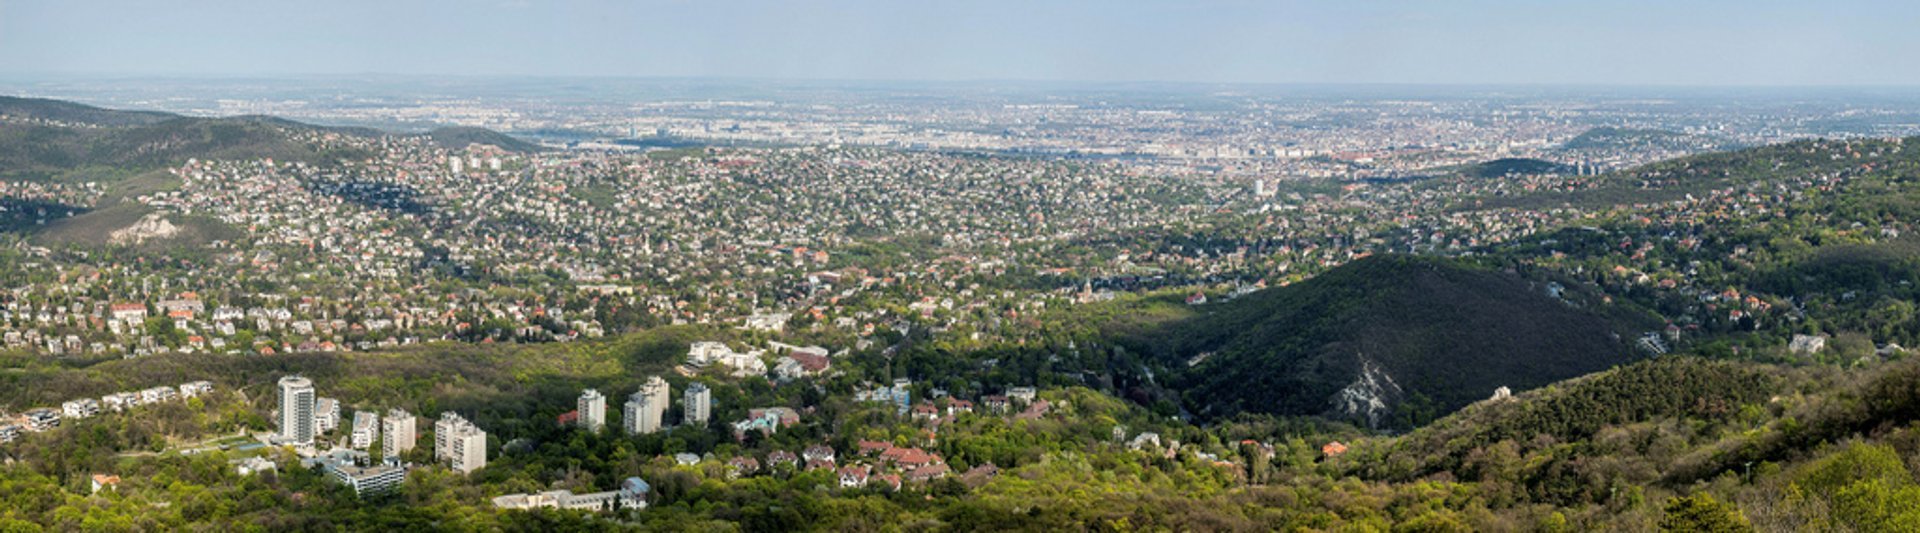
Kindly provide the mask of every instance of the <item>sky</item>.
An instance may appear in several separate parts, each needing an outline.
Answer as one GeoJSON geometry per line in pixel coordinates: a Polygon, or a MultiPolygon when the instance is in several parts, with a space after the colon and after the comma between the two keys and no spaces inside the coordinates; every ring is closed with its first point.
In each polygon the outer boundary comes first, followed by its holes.
{"type": "Polygon", "coordinates": [[[327,0],[0,0],[0,76],[79,75],[151,75],[197,77],[357,74],[533,76],[702,77],[846,80],[1010,80],[1102,82],[1667,85],[1722,86],[1920,86],[1920,2],[1865,0],[1406,0],[1203,0],[1183,1],[1077,0],[327,0]]]}

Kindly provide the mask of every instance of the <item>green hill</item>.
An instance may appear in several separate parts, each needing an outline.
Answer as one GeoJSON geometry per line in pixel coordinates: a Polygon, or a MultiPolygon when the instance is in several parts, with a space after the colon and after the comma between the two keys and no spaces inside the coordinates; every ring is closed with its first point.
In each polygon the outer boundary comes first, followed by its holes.
{"type": "Polygon", "coordinates": [[[1629,311],[1595,312],[1599,297],[1561,286],[1562,298],[1549,296],[1549,283],[1453,260],[1385,255],[1359,260],[1297,285],[1258,292],[1144,334],[1144,348],[1179,369],[1170,380],[1193,412],[1213,418],[1245,411],[1289,415],[1327,414],[1381,427],[1409,427],[1491,395],[1499,386],[1522,390],[1605,369],[1636,358],[1626,339],[1641,326],[1629,311]]]}
{"type": "Polygon", "coordinates": [[[1484,178],[1495,178],[1518,175],[1565,174],[1573,172],[1573,167],[1544,160],[1528,158],[1504,158],[1461,167],[1456,172],[1466,176],[1484,178]]]}
{"type": "Polygon", "coordinates": [[[442,127],[423,134],[442,148],[460,149],[472,144],[492,145],[511,152],[522,153],[540,152],[541,146],[494,131],[475,127],[442,127]]]}
{"type": "Polygon", "coordinates": [[[1642,129],[1607,127],[1598,127],[1589,130],[1566,142],[1563,147],[1570,150],[1617,149],[1709,150],[1720,150],[1733,148],[1733,144],[1721,138],[1655,129],[1642,129]]]}
{"type": "Polygon", "coordinates": [[[173,114],[153,111],[134,111],[107,109],[59,100],[0,96],[0,116],[14,117],[108,127],[148,125],[179,117],[173,114]]]}

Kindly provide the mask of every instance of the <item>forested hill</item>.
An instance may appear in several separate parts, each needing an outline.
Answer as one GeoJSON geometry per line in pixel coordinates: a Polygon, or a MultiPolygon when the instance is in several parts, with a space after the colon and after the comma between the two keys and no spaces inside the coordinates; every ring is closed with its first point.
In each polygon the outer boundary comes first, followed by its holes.
{"type": "Polygon", "coordinates": [[[1406,256],[1379,256],[1359,260],[1296,285],[1254,293],[1145,335],[1147,349],[1178,370],[1170,383],[1182,391],[1189,408],[1202,416],[1219,417],[1243,411],[1291,415],[1330,414],[1381,427],[1408,427],[1491,395],[1500,387],[1522,390],[1605,369],[1638,357],[1620,333],[1631,319],[1612,318],[1594,310],[1599,298],[1550,281],[1532,280],[1455,260],[1406,256]]]}
{"type": "Polygon", "coordinates": [[[174,114],[154,111],[135,111],[100,108],[61,100],[0,96],[0,116],[58,122],[72,124],[113,127],[148,125],[180,117],[174,114]]]}
{"type": "Polygon", "coordinates": [[[510,152],[528,153],[540,151],[541,146],[488,129],[473,127],[442,127],[424,134],[436,144],[444,148],[455,149],[464,148],[471,144],[491,145],[510,152]]]}
{"type": "MultiPolygon", "coordinates": [[[[311,135],[377,136],[384,133],[368,128],[318,126],[269,116],[191,117],[160,112],[115,110],[50,99],[0,97],[0,177],[50,179],[75,170],[99,169],[83,177],[88,181],[111,181],[190,159],[270,159],[321,164],[342,159],[363,158],[367,154],[316,150],[308,140],[311,135]]],[[[469,142],[495,145],[507,150],[522,151],[537,149],[534,145],[483,128],[446,128],[429,134],[438,144],[463,147],[469,142]]]]}

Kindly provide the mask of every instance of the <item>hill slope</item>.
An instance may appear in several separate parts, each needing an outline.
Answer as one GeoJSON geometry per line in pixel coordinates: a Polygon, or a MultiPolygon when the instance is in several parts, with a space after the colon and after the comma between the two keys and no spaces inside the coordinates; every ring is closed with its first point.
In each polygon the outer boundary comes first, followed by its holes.
{"type": "Polygon", "coordinates": [[[0,116],[109,127],[148,125],[179,117],[169,113],[150,111],[132,111],[101,108],[60,100],[0,96],[0,116]]]}
{"type": "Polygon", "coordinates": [[[1522,390],[1605,369],[1636,358],[1616,320],[1577,306],[1582,295],[1566,289],[1564,301],[1549,295],[1546,284],[1452,260],[1395,256],[1362,259],[1297,285],[1255,293],[1196,317],[1161,327],[1148,335],[1163,340],[1148,349],[1179,368],[1171,384],[1182,391],[1189,407],[1203,416],[1226,416],[1240,411],[1300,415],[1323,414],[1352,418],[1375,427],[1407,427],[1489,396],[1499,386],[1522,390]]]}
{"type": "Polygon", "coordinates": [[[511,152],[528,153],[540,151],[540,147],[532,143],[484,128],[468,127],[442,127],[424,134],[436,144],[444,148],[455,149],[465,148],[470,144],[492,145],[511,152]]]}

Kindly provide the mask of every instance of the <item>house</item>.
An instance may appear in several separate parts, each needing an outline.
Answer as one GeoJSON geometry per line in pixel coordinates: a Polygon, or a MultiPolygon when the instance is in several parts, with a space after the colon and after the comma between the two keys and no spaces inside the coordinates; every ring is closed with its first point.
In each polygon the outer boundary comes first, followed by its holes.
{"type": "Polygon", "coordinates": [[[1348,446],[1338,441],[1332,441],[1322,446],[1321,450],[1324,457],[1330,458],[1338,456],[1348,451],[1348,446]]]}
{"type": "Polygon", "coordinates": [[[767,464],[769,468],[792,468],[798,465],[800,459],[796,455],[789,451],[783,450],[776,450],[769,453],[767,464]]]}
{"type": "Polygon", "coordinates": [[[730,479],[735,479],[757,473],[760,469],[760,464],[758,460],[749,456],[740,456],[729,460],[727,464],[729,468],[728,475],[730,479]]]}
{"type": "Polygon", "coordinates": [[[247,458],[230,461],[235,467],[237,474],[242,476],[246,476],[268,471],[277,471],[277,465],[271,461],[261,457],[256,456],[247,458]]]}
{"type": "Polygon", "coordinates": [[[1186,304],[1194,306],[1205,304],[1208,300],[1205,294],[1201,292],[1196,292],[1185,299],[1186,304]]]}
{"type": "Polygon", "coordinates": [[[983,485],[998,475],[999,471],[996,465],[989,463],[974,466],[961,475],[964,484],[970,488],[977,488],[983,485]]]}
{"type": "Polygon", "coordinates": [[[825,355],[795,349],[793,353],[778,360],[774,369],[776,376],[784,380],[791,380],[818,375],[830,367],[830,359],[825,355]]]}
{"type": "Polygon", "coordinates": [[[990,411],[997,413],[1004,413],[1010,409],[1010,400],[1007,396],[1001,395],[990,395],[982,397],[982,404],[990,411]]]}
{"type": "Polygon", "coordinates": [[[1013,387],[1008,390],[1006,396],[1011,401],[1016,401],[1022,404],[1031,404],[1037,399],[1037,390],[1032,387],[1013,387]]]}
{"type": "Polygon", "coordinates": [[[907,480],[916,483],[924,483],[936,479],[946,477],[951,471],[950,466],[943,464],[929,464],[912,470],[906,475],[907,480]]]}
{"type": "Polygon", "coordinates": [[[117,412],[122,411],[130,407],[139,405],[139,399],[138,395],[131,393],[113,393],[101,397],[100,402],[104,407],[112,411],[117,412]]]}
{"type": "Polygon", "coordinates": [[[930,420],[939,416],[940,410],[930,403],[922,403],[914,406],[912,410],[912,418],[916,420],[930,420]]]}
{"type": "Polygon", "coordinates": [[[1049,401],[1045,400],[1037,400],[1031,404],[1022,412],[1016,415],[1016,419],[1027,420],[1037,419],[1045,415],[1050,411],[1051,405],[1049,401]]]}
{"type": "Polygon", "coordinates": [[[21,430],[20,426],[11,424],[0,425],[0,443],[7,443],[12,442],[18,439],[21,430]]]}
{"type": "Polygon", "coordinates": [[[27,411],[24,416],[29,430],[36,432],[42,432],[50,430],[60,425],[61,417],[59,412],[49,408],[38,408],[27,411]]]}
{"type": "Polygon", "coordinates": [[[800,419],[798,413],[789,408],[781,407],[750,409],[748,418],[734,423],[736,438],[743,438],[747,431],[757,430],[767,434],[775,433],[779,428],[788,427],[799,423],[800,419]]]}
{"type": "Polygon", "coordinates": [[[91,479],[91,493],[97,493],[104,489],[116,490],[121,481],[120,477],[116,475],[94,474],[91,479]]]}
{"type": "Polygon", "coordinates": [[[1163,448],[1160,436],[1156,433],[1152,432],[1143,432],[1135,437],[1129,444],[1129,448],[1135,450],[1143,450],[1149,445],[1155,448],[1163,448]]]}
{"type": "Polygon", "coordinates": [[[849,465],[838,470],[841,488],[855,488],[864,487],[868,481],[868,471],[867,467],[859,465],[849,465]]]}
{"type": "Polygon", "coordinates": [[[860,440],[857,445],[859,453],[866,456],[876,456],[894,448],[891,443],[882,441],[876,441],[860,440]]]}
{"type": "Polygon", "coordinates": [[[910,470],[933,464],[939,464],[943,462],[939,456],[916,447],[892,448],[881,453],[881,459],[903,469],[910,470]]]}
{"type": "Polygon", "coordinates": [[[1790,351],[1796,354],[1805,355],[1815,354],[1824,349],[1828,337],[1815,335],[1795,334],[1789,344],[1790,351]]]}
{"type": "Polygon", "coordinates": [[[62,403],[62,413],[66,418],[75,419],[82,419],[97,415],[100,410],[100,404],[97,400],[90,398],[83,398],[62,403]]]}
{"type": "Polygon", "coordinates": [[[808,447],[802,453],[802,457],[809,462],[818,461],[826,461],[830,462],[835,460],[836,452],[831,447],[824,445],[817,444],[808,447]]]}
{"type": "Polygon", "coordinates": [[[173,400],[178,397],[178,392],[175,387],[160,386],[146,389],[140,391],[141,404],[150,404],[173,400]]]}
{"type": "Polygon", "coordinates": [[[137,303],[115,303],[110,306],[110,316],[116,321],[124,323],[136,324],[145,321],[148,315],[148,311],[145,304],[137,303]]]}
{"type": "Polygon", "coordinates": [[[193,398],[213,391],[213,386],[211,382],[207,381],[194,381],[182,384],[178,388],[180,397],[185,398],[193,398]]]}
{"type": "Polygon", "coordinates": [[[959,399],[952,399],[947,402],[946,413],[950,416],[955,416],[961,413],[971,413],[974,409],[974,404],[970,401],[959,399]]]}

